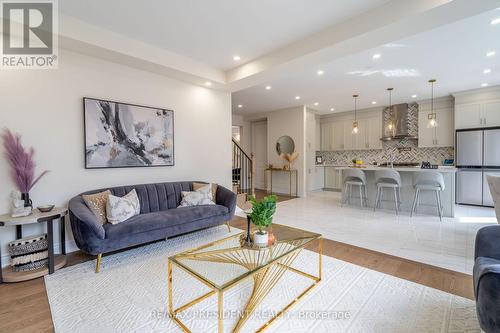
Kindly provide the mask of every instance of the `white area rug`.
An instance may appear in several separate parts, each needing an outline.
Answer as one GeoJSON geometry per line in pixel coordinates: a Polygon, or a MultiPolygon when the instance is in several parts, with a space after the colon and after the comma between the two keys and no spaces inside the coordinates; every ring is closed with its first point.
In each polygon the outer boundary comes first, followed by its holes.
{"type": "MultiPolygon", "coordinates": [[[[65,268],[45,277],[45,283],[56,333],[71,332],[181,332],[178,326],[166,315],[167,299],[167,259],[170,255],[228,236],[226,227],[222,226],[131,250],[103,258],[101,273],[94,274],[94,260],[65,268]]],[[[323,265],[323,280],[282,318],[273,323],[269,328],[269,332],[449,332],[480,332],[477,321],[473,301],[324,256],[323,265]]],[[[268,319],[268,315],[293,299],[311,281],[288,271],[283,278],[258,308],[258,315],[251,318],[243,328],[243,332],[252,332],[268,319]]],[[[183,320],[193,332],[217,332],[216,321],[216,295],[196,305],[193,311],[185,312],[183,320]]],[[[174,305],[179,306],[206,292],[206,288],[184,272],[174,268],[174,305]]],[[[224,296],[225,311],[241,310],[251,291],[252,283],[250,278],[243,283],[230,290],[224,296]]],[[[303,251],[293,265],[313,274],[317,268],[317,254],[309,251],[303,251]]],[[[224,322],[226,333],[230,331],[237,319],[227,311],[228,317],[224,322]]]]}

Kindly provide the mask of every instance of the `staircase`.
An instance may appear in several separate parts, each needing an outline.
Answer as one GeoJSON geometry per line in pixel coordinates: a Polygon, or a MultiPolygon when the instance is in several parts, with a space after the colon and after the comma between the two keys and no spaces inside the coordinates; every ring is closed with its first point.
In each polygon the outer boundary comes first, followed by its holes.
{"type": "Polygon", "coordinates": [[[240,208],[246,203],[249,195],[255,195],[254,181],[255,167],[255,160],[253,154],[247,154],[236,141],[232,138],[232,178],[233,190],[238,196],[237,203],[240,208]]]}

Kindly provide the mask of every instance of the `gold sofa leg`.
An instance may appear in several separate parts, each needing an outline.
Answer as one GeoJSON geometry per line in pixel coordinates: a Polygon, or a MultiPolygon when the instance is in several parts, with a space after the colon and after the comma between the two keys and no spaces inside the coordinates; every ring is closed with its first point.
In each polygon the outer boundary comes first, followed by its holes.
{"type": "Polygon", "coordinates": [[[100,252],[97,256],[96,261],[95,273],[99,273],[101,261],[102,255],[100,252]]]}
{"type": "Polygon", "coordinates": [[[226,224],[228,228],[228,231],[231,232],[231,228],[228,220],[226,223],[226,224]]]}

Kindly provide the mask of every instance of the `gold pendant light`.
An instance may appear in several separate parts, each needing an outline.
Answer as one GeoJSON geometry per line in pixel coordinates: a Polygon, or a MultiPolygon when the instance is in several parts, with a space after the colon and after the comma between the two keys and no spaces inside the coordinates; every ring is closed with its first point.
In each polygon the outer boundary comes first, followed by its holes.
{"type": "Polygon", "coordinates": [[[357,119],[357,98],[360,96],[358,95],[353,95],[355,108],[354,111],[354,119],[352,132],[353,134],[357,134],[359,131],[359,129],[357,119]]]}
{"type": "Polygon", "coordinates": [[[428,123],[427,127],[430,128],[434,128],[438,127],[437,116],[437,115],[434,111],[434,83],[437,81],[434,79],[432,79],[428,81],[431,85],[431,111],[428,115],[428,123]]]}
{"type": "Polygon", "coordinates": [[[390,119],[387,128],[389,132],[393,135],[394,135],[395,127],[392,110],[392,92],[394,88],[387,88],[387,90],[389,93],[389,112],[390,119]]]}

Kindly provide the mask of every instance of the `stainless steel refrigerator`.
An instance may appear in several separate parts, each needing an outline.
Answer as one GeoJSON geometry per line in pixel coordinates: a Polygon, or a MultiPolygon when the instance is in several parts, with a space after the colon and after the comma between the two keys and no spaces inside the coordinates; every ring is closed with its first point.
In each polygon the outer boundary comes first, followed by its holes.
{"type": "Polygon", "coordinates": [[[456,163],[458,170],[457,175],[456,198],[457,204],[464,204],[493,207],[493,201],[491,196],[486,178],[487,175],[493,175],[500,176],[500,129],[475,129],[473,130],[457,130],[456,135],[456,163]]]}

